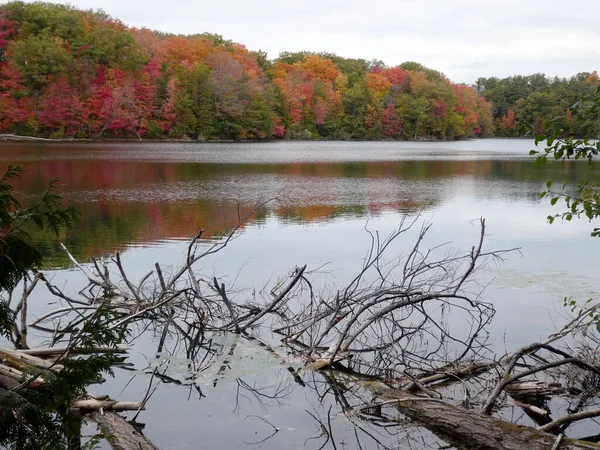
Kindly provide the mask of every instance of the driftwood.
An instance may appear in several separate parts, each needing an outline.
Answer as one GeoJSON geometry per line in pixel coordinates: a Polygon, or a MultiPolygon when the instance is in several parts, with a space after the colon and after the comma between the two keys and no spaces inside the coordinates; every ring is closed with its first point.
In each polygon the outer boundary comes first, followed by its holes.
{"type": "Polygon", "coordinates": [[[18,351],[0,348],[0,362],[10,366],[22,370],[33,367],[50,370],[57,372],[61,370],[62,366],[53,362],[18,351]]]}
{"type": "Polygon", "coordinates": [[[23,373],[17,369],[0,364],[0,389],[12,390],[17,387],[20,383],[23,376],[23,373]]]}
{"type": "Polygon", "coordinates": [[[95,412],[87,417],[97,423],[105,437],[108,441],[114,450],[160,450],[150,441],[133,425],[118,414],[111,412],[107,412],[103,414],[99,412],[95,412]]]}
{"type": "Polygon", "coordinates": [[[40,137],[28,136],[13,134],[2,133],[1,135],[0,133],[0,140],[5,140],[18,141],[22,140],[25,141],[42,141],[59,142],[62,140],[58,139],[42,138],[40,137]]]}
{"type": "Polygon", "coordinates": [[[400,385],[399,388],[410,391],[415,389],[417,384],[426,385],[430,387],[439,387],[444,385],[447,383],[453,383],[474,376],[479,375],[490,370],[497,365],[495,362],[473,362],[457,367],[440,368],[438,373],[419,376],[406,383],[400,385]]]}
{"type": "MultiPolygon", "coordinates": [[[[14,367],[8,366],[9,365],[0,364],[0,388],[7,389],[13,389],[18,386],[23,382],[24,376],[24,372],[14,367]]],[[[43,384],[44,382],[43,378],[39,377],[35,377],[28,380],[28,385],[34,387],[43,384]]],[[[26,369],[30,367],[25,367],[26,369]]]]}

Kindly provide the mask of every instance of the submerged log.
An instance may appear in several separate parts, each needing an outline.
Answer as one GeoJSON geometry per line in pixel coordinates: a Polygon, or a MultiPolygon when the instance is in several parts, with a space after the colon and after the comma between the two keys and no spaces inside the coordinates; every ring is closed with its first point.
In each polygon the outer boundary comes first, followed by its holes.
{"type": "MultiPolygon", "coordinates": [[[[382,397],[389,400],[397,400],[396,407],[403,415],[421,423],[427,428],[438,435],[444,440],[461,449],[494,450],[547,450],[552,448],[556,440],[556,436],[533,428],[517,425],[470,410],[458,407],[446,402],[428,398],[421,398],[405,392],[386,388],[378,388],[377,393],[382,397]]],[[[565,439],[560,446],[560,450],[600,450],[600,445],[571,439],[565,439]]]]}
{"type": "Polygon", "coordinates": [[[112,412],[107,412],[103,414],[96,412],[88,416],[90,419],[97,423],[99,427],[106,436],[106,438],[114,450],[160,450],[149,440],[133,425],[120,415],[112,412]]]}

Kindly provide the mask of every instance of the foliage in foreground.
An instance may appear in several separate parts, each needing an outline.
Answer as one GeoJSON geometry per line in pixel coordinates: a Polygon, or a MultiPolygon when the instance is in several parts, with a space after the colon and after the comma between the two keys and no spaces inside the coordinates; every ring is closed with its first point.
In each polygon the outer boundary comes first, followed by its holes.
{"type": "MultiPolygon", "coordinates": [[[[12,389],[0,389],[0,446],[12,449],[53,449],[68,448],[70,439],[79,439],[80,419],[67,412],[73,401],[85,394],[87,385],[99,381],[101,374],[112,374],[111,367],[117,360],[115,355],[94,353],[94,349],[100,346],[115,346],[123,340],[123,328],[110,329],[105,325],[115,319],[115,313],[105,301],[92,317],[70,331],[72,337],[67,348],[85,349],[86,357],[70,357],[61,361],[62,369],[57,372],[52,370],[26,369],[20,384],[12,389]]],[[[42,263],[41,255],[31,242],[25,227],[32,225],[58,233],[62,227],[71,227],[79,214],[73,207],[61,207],[61,197],[56,191],[57,180],[53,180],[48,189],[35,204],[24,208],[16,197],[11,181],[25,171],[20,166],[10,166],[0,180],[0,333],[9,338],[14,332],[15,314],[7,298],[23,279],[37,272],[42,263]]]]}

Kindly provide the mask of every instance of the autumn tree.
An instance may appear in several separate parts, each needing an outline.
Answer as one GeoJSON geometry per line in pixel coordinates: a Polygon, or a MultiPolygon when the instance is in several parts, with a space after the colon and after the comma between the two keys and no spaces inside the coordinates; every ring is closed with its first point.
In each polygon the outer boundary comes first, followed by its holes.
{"type": "MultiPolygon", "coordinates": [[[[482,99],[479,90],[472,92],[466,87],[456,87],[441,73],[415,62],[408,62],[389,68],[382,61],[344,58],[328,52],[283,52],[272,62],[263,51],[252,51],[217,34],[201,33],[186,36],[130,27],[101,11],[81,11],[73,7],[49,3],[13,1],[0,7],[0,130],[54,137],[88,137],[226,139],[312,138],[357,139],[445,139],[490,135],[492,125],[488,112],[499,108],[482,99]]],[[[578,89],[583,82],[591,87],[594,77],[561,84],[538,76],[511,79],[515,94],[508,99],[517,122],[536,106],[535,97],[517,104],[523,93],[560,86],[568,93],[578,89]]],[[[579,133],[582,126],[564,108],[551,110],[571,127],[572,133],[579,133]]],[[[477,89],[489,91],[505,84],[500,79],[481,80],[477,89]]],[[[505,108],[496,123],[508,112],[505,108]]]]}

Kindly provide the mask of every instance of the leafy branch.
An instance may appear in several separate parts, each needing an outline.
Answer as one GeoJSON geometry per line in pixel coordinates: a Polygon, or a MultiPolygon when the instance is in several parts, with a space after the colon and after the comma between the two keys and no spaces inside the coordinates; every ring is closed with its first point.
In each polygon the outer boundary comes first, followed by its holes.
{"type": "MultiPolygon", "coordinates": [[[[591,221],[600,217],[600,183],[581,179],[574,192],[565,181],[560,190],[554,190],[552,179],[546,183],[546,188],[540,196],[550,198],[551,205],[556,205],[561,199],[567,207],[564,212],[546,217],[549,223],[553,223],[555,219],[560,218],[569,222],[575,217],[579,218],[584,217],[591,221]]],[[[544,165],[550,157],[556,160],[586,160],[590,165],[600,152],[600,141],[587,138],[579,138],[571,136],[563,137],[564,130],[550,126],[547,135],[537,136],[535,142],[536,146],[544,141],[544,150],[531,150],[529,154],[536,157],[536,165],[544,165]]],[[[600,123],[600,87],[598,87],[591,98],[577,102],[574,106],[578,111],[578,120],[586,120],[600,123]]],[[[596,227],[592,231],[591,236],[600,237],[600,227],[596,227]]]]}

